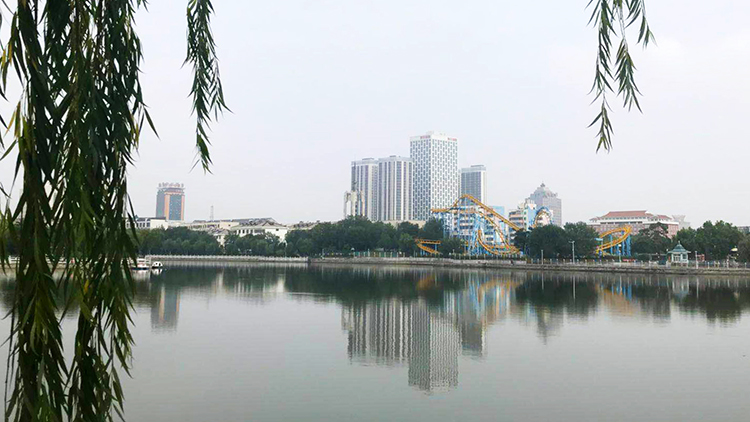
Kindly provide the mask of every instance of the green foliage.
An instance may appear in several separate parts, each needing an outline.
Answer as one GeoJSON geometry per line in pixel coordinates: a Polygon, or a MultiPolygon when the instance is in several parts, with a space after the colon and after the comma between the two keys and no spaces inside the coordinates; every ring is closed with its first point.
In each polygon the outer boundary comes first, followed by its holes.
{"type": "Polygon", "coordinates": [[[610,108],[607,95],[614,92],[613,85],[616,85],[616,96],[623,98],[623,106],[630,110],[634,106],[640,111],[638,98],[641,94],[635,82],[634,75],[636,68],[630,52],[626,36],[626,29],[635,23],[639,26],[637,43],[646,47],[655,40],[647,21],[644,0],[590,0],[588,6],[593,8],[589,23],[595,25],[598,35],[598,47],[597,51],[594,82],[591,91],[595,96],[594,101],[600,101],[600,111],[590,126],[599,125],[597,151],[602,148],[608,151],[612,148],[612,124],[609,116],[610,108]],[[619,37],[619,46],[614,54],[613,45],[619,37]]]}
{"type": "Polygon", "coordinates": [[[528,249],[531,256],[536,258],[541,257],[541,252],[543,249],[545,258],[552,258],[571,255],[571,246],[568,242],[568,238],[564,229],[555,225],[545,225],[532,230],[528,236],[528,249]]]}
{"type": "Polygon", "coordinates": [[[674,237],[673,236],[671,247],[676,246],[678,242],[686,249],[691,252],[697,251],[698,247],[696,241],[696,230],[690,228],[686,228],[678,231],[674,237]]]}
{"type": "MultiPolygon", "coordinates": [[[[5,96],[10,85],[7,76],[16,74],[21,97],[3,123],[11,140],[7,146],[0,139],[1,160],[16,155],[16,176],[23,186],[15,208],[6,215],[4,227],[19,256],[10,320],[6,421],[86,420],[107,421],[122,412],[124,399],[117,369],[130,370],[133,339],[130,330],[134,284],[128,267],[138,251],[133,230],[133,215],[127,191],[127,171],[138,146],[140,134],[146,124],[153,127],[145,105],[139,79],[142,51],[135,25],[135,12],[143,0],[95,0],[82,2],[25,0],[4,5],[11,16],[0,62],[0,94],[5,96]],[[62,334],[60,326],[63,310],[80,308],[70,362],[64,359],[62,334]],[[59,291],[65,292],[61,301],[56,300],[59,291]]],[[[197,119],[199,158],[205,169],[210,162],[205,131],[212,114],[224,107],[209,22],[212,9],[209,0],[188,0],[188,60],[196,73],[192,92],[197,119]]],[[[4,246],[0,252],[5,259],[9,250],[4,246]]]]}
{"type": "MultiPolygon", "coordinates": [[[[335,223],[321,223],[309,230],[295,230],[288,233],[286,237],[286,254],[292,256],[308,256],[323,253],[339,253],[346,254],[350,253],[352,248],[356,251],[380,250],[391,251],[398,251],[408,254],[412,254],[414,250],[414,234],[420,235],[422,233],[415,224],[407,223],[401,223],[397,228],[381,222],[373,222],[363,217],[350,217],[335,223]]],[[[440,233],[442,236],[442,226],[440,226],[440,233]]]]}
{"type": "Polygon", "coordinates": [[[695,239],[695,244],[699,252],[705,254],[707,260],[722,260],[727,258],[734,247],[738,247],[739,243],[744,237],[743,233],[731,224],[723,221],[718,221],[715,223],[708,221],[701,227],[696,230],[695,239]]]}
{"type": "Polygon", "coordinates": [[[415,249],[415,244],[414,237],[408,233],[404,232],[400,236],[398,242],[398,251],[407,255],[413,254],[415,249]]]}
{"type": "Polygon", "coordinates": [[[634,254],[655,255],[665,255],[672,245],[672,241],[668,235],[668,230],[667,226],[661,223],[656,223],[642,230],[638,233],[632,236],[632,250],[634,254]]]}
{"type": "Polygon", "coordinates": [[[443,257],[447,257],[453,254],[463,254],[465,251],[465,247],[464,242],[457,238],[447,238],[449,239],[444,239],[439,247],[443,257]]]}
{"type": "Polygon", "coordinates": [[[564,228],[568,241],[575,241],[575,249],[577,258],[578,257],[592,256],[598,244],[597,238],[599,237],[595,229],[583,222],[579,222],[577,223],[569,223],[565,224],[564,228]]]}
{"type": "Polygon", "coordinates": [[[750,262],[750,235],[745,234],[740,241],[738,247],[738,255],[737,260],[744,262],[750,262]]]}
{"type": "Polygon", "coordinates": [[[229,255],[242,255],[265,256],[284,256],[286,253],[287,245],[281,242],[278,237],[270,234],[264,235],[247,235],[240,237],[234,235],[226,237],[225,244],[225,252],[229,255]]]}
{"type": "Polygon", "coordinates": [[[139,254],[144,255],[154,254],[191,255],[217,255],[222,253],[222,249],[218,242],[211,234],[204,232],[190,230],[184,227],[177,227],[176,228],[145,230],[140,230],[137,232],[139,243],[139,254]]]}
{"type": "Polygon", "coordinates": [[[530,235],[533,229],[528,231],[526,230],[519,230],[513,234],[513,244],[516,248],[524,253],[529,254],[529,241],[530,235]]]}
{"type": "Polygon", "coordinates": [[[442,222],[434,218],[430,218],[425,224],[419,232],[419,237],[424,239],[435,240],[439,240],[443,239],[444,235],[443,227],[442,222]]]}

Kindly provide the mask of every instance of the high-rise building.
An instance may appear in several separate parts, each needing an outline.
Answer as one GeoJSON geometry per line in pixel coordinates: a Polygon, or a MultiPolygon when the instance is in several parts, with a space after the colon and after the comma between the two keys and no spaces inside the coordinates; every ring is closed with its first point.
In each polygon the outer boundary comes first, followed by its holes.
{"type": "Polygon", "coordinates": [[[413,196],[412,194],[413,180],[413,163],[411,159],[397,156],[389,156],[391,157],[378,159],[378,183],[377,187],[378,195],[378,220],[383,221],[404,221],[412,219],[413,196]]]}
{"type": "Polygon", "coordinates": [[[377,220],[378,210],[377,203],[378,165],[378,161],[372,158],[366,158],[362,160],[352,162],[351,171],[351,192],[357,192],[357,200],[354,211],[354,215],[366,217],[371,220],[377,220]]]}
{"type": "Polygon", "coordinates": [[[184,185],[179,183],[160,183],[157,192],[156,218],[163,218],[167,220],[180,221],[184,221],[185,207],[185,202],[184,185]]]}
{"type": "Polygon", "coordinates": [[[482,203],[486,203],[486,167],[482,165],[474,165],[470,167],[461,169],[461,195],[471,195],[482,203]]]}
{"type": "Polygon", "coordinates": [[[431,215],[431,210],[435,208],[442,208],[451,206],[459,196],[460,186],[460,175],[458,161],[458,139],[449,137],[445,134],[429,131],[425,135],[410,137],[410,154],[414,164],[413,213],[416,220],[427,220],[431,215]]]}
{"type": "Polygon", "coordinates": [[[562,227],[563,226],[562,211],[562,201],[557,194],[553,192],[543,183],[528,197],[536,204],[537,208],[545,207],[552,211],[552,224],[562,227]]]}

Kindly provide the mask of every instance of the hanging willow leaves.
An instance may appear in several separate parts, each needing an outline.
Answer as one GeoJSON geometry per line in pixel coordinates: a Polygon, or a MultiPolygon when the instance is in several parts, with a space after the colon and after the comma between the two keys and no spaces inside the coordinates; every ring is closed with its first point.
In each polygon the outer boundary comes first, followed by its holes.
{"type": "Polygon", "coordinates": [[[597,151],[602,148],[608,151],[612,148],[613,129],[609,114],[611,110],[608,100],[608,93],[614,93],[623,100],[623,106],[630,111],[634,105],[639,111],[641,110],[638,98],[641,94],[635,82],[634,76],[636,68],[630,52],[626,34],[626,30],[635,24],[639,26],[637,42],[645,48],[655,39],[647,21],[644,0],[590,0],[588,7],[594,7],[589,22],[596,27],[598,35],[598,45],[594,81],[591,91],[595,96],[594,102],[600,101],[599,112],[589,127],[599,125],[597,151]],[[613,49],[614,42],[620,37],[616,53],[613,49]],[[616,84],[616,91],[612,86],[616,84]]]}
{"type": "MultiPolygon", "coordinates": [[[[136,258],[133,217],[127,189],[127,170],[132,161],[145,122],[153,127],[145,106],[139,78],[142,55],[140,40],[135,31],[135,9],[143,4],[143,0],[19,0],[12,11],[9,34],[0,62],[0,93],[7,92],[9,75],[16,75],[23,91],[6,125],[12,139],[3,153],[6,160],[11,149],[17,153],[16,174],[23,186],[16,206],[0,219],[0,233],[9,237],[19,252],[13,303],[6,386],[6,421],[91,421],[112,420],[115,413],[122,415],[124,399],[117,369],[130,370],[133,340],[130,330],[134,285],[128,268],[136,258]],[[72,362],[64,361],[60,320],[68,309],[79,309],[72,362]]],[[[208,0],[190,0],[188,7],[188,62],[192,63],[196,81],[191,89],[197,120],[199,159],[206,171],[209,163],[207,127],[213,116],[225,108],[210,23],[213,8],[208,0]]],[[[6,264],[7,252],[0,246],[0,256],[6,264]]]]}

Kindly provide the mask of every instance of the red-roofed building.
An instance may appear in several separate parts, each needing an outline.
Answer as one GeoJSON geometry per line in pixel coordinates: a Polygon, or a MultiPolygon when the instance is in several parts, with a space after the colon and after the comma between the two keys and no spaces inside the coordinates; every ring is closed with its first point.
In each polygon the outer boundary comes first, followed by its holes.
{"type": "Polygon", "coordinates": [[[601,234],[610,230],[625,226],[630,226],[635,234],[636,233],[657,223],[664,224],[667,228],[668,237],[672,237],[676,234],[680,227],[680,223],[668,215],[657,215],[649,213],[645,210],[635,210],[633,211],[611,211],[604,215],[599,217],[592,218],[589,223],[599,234],[601,234]]]}

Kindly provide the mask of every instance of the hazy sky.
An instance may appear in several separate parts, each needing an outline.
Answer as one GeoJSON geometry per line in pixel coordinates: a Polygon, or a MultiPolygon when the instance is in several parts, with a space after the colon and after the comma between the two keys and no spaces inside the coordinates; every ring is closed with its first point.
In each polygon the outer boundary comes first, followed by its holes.
{"type": "MultiPolygon", "coordinates": [[[[587,0],[531,2],[408,0],[301,0],[267,1],[215,0],[214,29],[228,104],[233,111],[213,126],[213,175],[190,169],[194,161],[194,120],[189,111],[190,68],[180,68],[185,55],[185,0],[159,0],[138,14],[138,29],[144,45],[143,88],[161,139],[145,135],[136,167],[130,171],[131,196],[138,215],[153,216],[158,182],[185,182],[187,219],[208,218],[212,204],[217,218],[271,217],[283,222],[341,219],[344,193],[350,182],[350,161],[362,158],[409,154],[409,137],[437,129],[460,139],[460,165],[483,164],[487,166],[489,204],[513,207],[544,182],[562,198],[565,221],[585,220],[612,210],[642,209],[669,214],[685,214],[693,226],[712,218],[750,226],[747,162],[750,154],[746,125],[750,99],[750,28],[747,24],[750,4],[733,0],[647,0],[648,15],[658,43],[644,52],[634,47],[644,114],[614,109],[614,151],[596,154],[595,130],[586,128],[597,112],[588,94],[594,69],[596,33],[588,26],[587,0]]],[[[11,161],[0,163],[0,181],[7,185],[11,179],[11,161]]]]}

